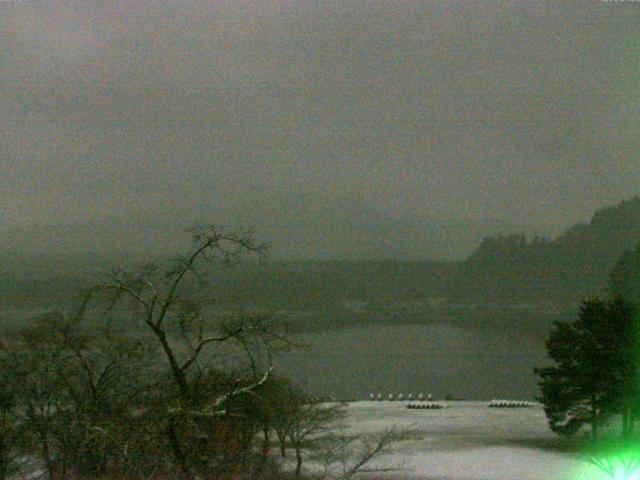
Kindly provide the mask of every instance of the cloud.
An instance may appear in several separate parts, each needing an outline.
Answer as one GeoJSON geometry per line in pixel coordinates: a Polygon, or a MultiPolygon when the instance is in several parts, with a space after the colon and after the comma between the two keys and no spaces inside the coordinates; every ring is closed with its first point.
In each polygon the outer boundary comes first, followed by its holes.
{"type": "Polygon", "coordinates": [[[9,47],[1,65],[10,86],[0,92],[3,135],[0,162],[0,194],[5,222],[16,224],[88,218],[103,215],[177,214],[206,209],[231,212],[243,201],[266,202],[278,192],[299,189],[322,195],[340,194],[394,214],[426,219],[431,217],[500,218],[516,224],[530,223],[555,232],[589,216],[598,207],[638,193],[638,185],[629,175],[640,170],[636,74],[640,59],[634,52],[640,10],[595,2],[448,2],[444,3],[400,2],[88,2],[79,4],[31,1],[0,5],[1,23],[9,35],[9,47]]]}

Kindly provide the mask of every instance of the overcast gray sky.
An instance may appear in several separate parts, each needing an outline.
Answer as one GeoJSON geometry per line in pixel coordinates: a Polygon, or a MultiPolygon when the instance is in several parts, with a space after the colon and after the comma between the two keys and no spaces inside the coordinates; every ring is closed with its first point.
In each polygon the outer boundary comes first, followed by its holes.
{"type": "Polygon", "coordinates": [[[595,209],[640,194],[640,3],[603,2],[598,0],[531,2],[460,1],[456,2],[261,1],[71,2],[24,0],[0,2],[1,28],[0,89],[0,221],[7,225],[66,222],[111,216],[120,218],[153,216],[229,218],[242,209],[304,193],[303,198],[336,198],[354,200],[388,214],[414,218],[493,218],[556,232],[578,221],[587,221],[595,209]]]}

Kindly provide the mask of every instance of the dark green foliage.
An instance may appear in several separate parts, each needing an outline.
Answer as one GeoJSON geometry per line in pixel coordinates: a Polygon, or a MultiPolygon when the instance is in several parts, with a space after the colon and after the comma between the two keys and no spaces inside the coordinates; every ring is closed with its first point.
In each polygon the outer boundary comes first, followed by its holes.
{"type": "Polygon", "coordinates": [[[635,309],[620,298],[607,301],[596,299],[583,302],[578,319],[572,323],[556,321],[546,344],[550,356],[557,365],[534,370],[541,379],[539,384],[542,392],[542,400],[551,429],[559,434],[572,435],[586,423],[590,424],[594,435],[598,426],[606,416],[616,413],[623,414],[625,434],[632,429],[631,415],[636,409],[640,391],[637,379],[640,375],[640,320],[635,309]]]}

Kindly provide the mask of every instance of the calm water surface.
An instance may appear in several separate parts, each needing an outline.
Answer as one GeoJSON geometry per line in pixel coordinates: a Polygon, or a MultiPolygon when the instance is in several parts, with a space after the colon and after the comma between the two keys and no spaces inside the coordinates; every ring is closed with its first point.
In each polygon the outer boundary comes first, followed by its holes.
{"type": "Polygon", "coordinates": [[[532,399],[539,394],[532,368],[547,363],[543,341],[516,340],[505,335],[483,333],[476,330],[444,325],[406,325],[402,326],[371,326],[336,330],[302,335],[301,340],[311,345],[307,349],[290,352],[278,359],[276,365],[280,373],[292,377],[313,392],[342,399],[366,398],[370,392],[393,393],[431,393],[438,399],[449,393],[469,399],[513,398],[532,399]]]}

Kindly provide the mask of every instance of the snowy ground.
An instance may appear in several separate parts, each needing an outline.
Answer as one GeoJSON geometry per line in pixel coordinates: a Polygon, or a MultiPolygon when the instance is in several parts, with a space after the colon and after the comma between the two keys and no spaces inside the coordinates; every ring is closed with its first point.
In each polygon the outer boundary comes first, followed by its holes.
{"type": "Polygon", "coordinates": [[[406,408],[406,402],[374,402],[364,401],[348,404],[346,424],[349,431],[355,433],[369,433],[383,430],[392,425],[403,427],[412,426],[420,432],[420,439],[401,444],[394,453],[380,458],[376,465],[392,466],[402,469],[389,478],[418,479],[485,480],[597,480],[605,477],[578,456],[562,447],[562,442],[548,429],[543,410],[539,405],[529,408],[506,409],[488,408],[488,402],[445,402],[449,408],[438,410],[415,410],[406,408]]]}

